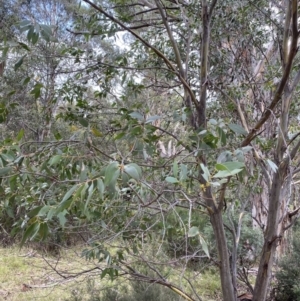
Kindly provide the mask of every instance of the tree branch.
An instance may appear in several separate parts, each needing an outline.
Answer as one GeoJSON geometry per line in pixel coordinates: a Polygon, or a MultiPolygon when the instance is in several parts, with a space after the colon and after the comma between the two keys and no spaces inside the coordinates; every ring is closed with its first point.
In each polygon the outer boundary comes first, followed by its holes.
{"type": "Polygon", "coordinates": [[[162,58],[165,63],[169,68],[169,69],[177,75],[180,81],[183,85],[184,87],[189,93],[196,108],[200,107],[193,92],[191,88],[184,78],[182,76],[176,69],[173,64],[163,53],[153,46],[139,35],[139,34],[135,33],[134,31],[111,15],[106,12],[99,6],[98,6],[91,1],[89,0],[82,0],[86,3],[87,3],[95,9],[104,15],[113,22],[117,24],[124,30],[125,30],[130,33],[140,41],[147,47],[151,49],[158,57],[162,58]]]}
{"type": "Polygon", "coordinates": [[[208,63],[209,38],[210,32],[210,19],[208,11],[208,7],[207,0],[202,0],[202,29],[203,31],[201,47],[201,59],[200,82],[200,104],[198,112],[198,123],[199,127],[206,128],[206,117],[207,85],[208,63]]]}
{"type": "Polygon", "coordinates": [[[281,100],[282,94],[284,90],[290,75],[292,69],[293,63],[294,58],[297,52],[298,48],[297,46],[299,33],[298,34],[297,24],[298,20],[297,13],[297,0],[293,0],[292,5],[292,38],[288,57],[284,72],[273,99],[271,103],[268,107],[264,112],[261,118],[254,127],[241,144],[241,146],[245,146],[249,144],[254,138],[256,133],[261,127],[269,118],[273,112],[273,110],[279,102],[281,100]]]}

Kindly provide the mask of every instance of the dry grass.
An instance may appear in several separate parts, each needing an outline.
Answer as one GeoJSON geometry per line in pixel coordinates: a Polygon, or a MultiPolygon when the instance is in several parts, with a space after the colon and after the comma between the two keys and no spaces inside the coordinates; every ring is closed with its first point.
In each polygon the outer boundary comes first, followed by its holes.
{"type": "MultiPolygon", "coordinates": [[[[94,268],[98,266],[96,262],[89,262],[80,256],[82,248],[78,247],[62,250],[58,257],[48,255],[44,252],[26,248],[19,250],[18,246],[14,246],[9,248],[0,248],[0,300],[19,301],[43,300],[52,301],[68,301],[73,300],[74,296],[79,297],[75,300],[91,300],[91,290],[87,289],[88,279],[93,279],[93,287],[92,291],[97,294],[102,290],[108,287],[115,286],[119,294],[123,295],[122,291],[126,288],[125,291],[129,289],[129,284],[122,279],[112,283],[108,278],[100,279],[100,271],[94,268]],[[81,277],[71,278],[81,272],[82,273],[81,277]],[[62,274],[55,273],[55,269],[61,273],[62,274]]],[[[203,273],[186,270],[186,276],[191,279],[198,278],[196,288],[204,300],[220,300],[220,284],[218,276],[211,272],[203,273]]],[[[179,274],[169,273],[173,283],[185,287],[179,274]]]]}
{"type": "MultiPolygon", "coordinates": [[[[52,268],[63,271],[65,276],[71,276],[76,273],[84,271],[95,267],[95,263],[90,263],[80,257],[76,250],[63,251],[59,258],[48,256],[40,252],[24,248],[20,250],[16,247],[0,248],[0,300],[21,301],[35,300],[62,301],[70,297],[72,290],[78,289],[86,285],[87,276],[99,275],[99,271],[90,272],[74,279],[66,279],[57,274],[52,268]]],[[[97,285],[100,285],[100,277],[97,277],[98,281],[97,285]]]]}

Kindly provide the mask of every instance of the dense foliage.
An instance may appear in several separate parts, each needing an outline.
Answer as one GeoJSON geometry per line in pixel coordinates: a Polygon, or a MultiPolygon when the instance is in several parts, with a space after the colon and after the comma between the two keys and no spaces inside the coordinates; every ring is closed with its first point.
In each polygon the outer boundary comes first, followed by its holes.
{"type": "Polygon", "coordinates": [[[21,245],[32,240],[44,241],[50,238],[58,243],[77,231],[88,246],[82,251],[87,260],[99,260],[99,275],[113,279],[119,275],[142,281],[164,285],[189,301],[200,298],[194,285],[201,277],[186,277],[185,270],[196,262],[200,269],[213,264],[219,271],[224,300],[235,301],[241,279],[257,301],[266,301],[277,245],[280,253],[284,253],[283,237],[298,215],[299,130],[298,119],[299,97],[298,47],[298,0],[286,0],[279,4],[272,1],[210,1],[132,0],[72,1],[60,0],[24,1],[12,0],[2,4],[0,14],[6,16],[0,22],[2,55],[0,63],[0,133],[0,221],[3,232],[10,236],[22,235],[21,245]],[[136,267],[135,262],[146,263],[156,276],[147,276],[136,267]],[[254,287],[247,271],[255,264],[259,266],[254,287]],[[181,275],[181,283],[170,283],[167,276],[170,272],[181,275]]]}

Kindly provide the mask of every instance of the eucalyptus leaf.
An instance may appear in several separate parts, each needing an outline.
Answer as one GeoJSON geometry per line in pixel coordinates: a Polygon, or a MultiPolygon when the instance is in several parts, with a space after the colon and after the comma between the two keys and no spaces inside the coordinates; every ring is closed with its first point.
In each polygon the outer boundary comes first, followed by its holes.
{"type": "Polygon", "coordinates": [[[81,125],[85,127],[88,127],[89,123],[87,119],[86,118],[78,117],[78,120],[81,125]]]}
{"type": "Polygon", "coordinates": [[[203,250],[207,256],[208,257],[210,258],[210,256],[207,243],[206,242],[202,236],[200,234],[199,236],[200,243],[201,245],[203,250]]]}
{"type": "Polygon", "coordinates": [[[180,181],[185,181],[187,178],[187,166],[184,164],[180,164],[180,181]]]}
{"type": "Polygon", "coordinates": [[[61,160],[62,156],[63,155],[56,155],[50,159],[49,164],[50,166],[55,165],[61,160]]]}
{"type": "Polygon", "coordinates": [[[204,164],[200,163],[201,168],[204,173],[202,174],[203,178],[207,181],[205,182],[209,182],[210,181],[210,177],[211,177],[210,173],[208,169],[204,164]]]}
{"type": "Polygon", "coordinates": [[[188,237],[195,237],[195,236],[200,234],[199,228],[195,226],[194,226],[190,228],[188,232],[188,237]]]}
{"type": "Polygon", "coordinates": [[[218,172],[218,173],[213,176],[213,178],[222,178],[232,176],[242,171],[244,169],[235,169],[230,171],[228,170],[222,170],[218,172]]]}
{"type": "Polygon", "coordinates": [[[222,164],[228,168],[228,169],[232,171],[233,170],[240,168],[244,168],[245,166],[246,165],[242,162],[235,161],[233,162],[225,162],[222,164]]]}
{"type": "Polygon", "coordinates": [[[162,118],[161,116],[155,115],[156,116],[151,116],[147,118],[145,123],[148,124],[146,123],[151,123],[162,118]]]}
{"type": "Polygon", "coordinates": [[[273,172],[276,172],[278,168],[278,167],[274,162],[269,159],[266,160],[269,166],[273,172]]]}
{"type": "Polygon", "coordinates": [[[61,202],[61,205],[69,199],[70,199],[73,194],[76,190],[77,188],[78,190],[78,185],[74,185],[64,196],[61,202]]]}
{"type": "Polygon", "coordinates": [[[136,164],[135,163],[131,163],[129,164],[124,166],[124,172],[128,174],[131,177],[136,180],[140,180],[141,176],[141,171],[140,167],[136,164]]]}
{"type": "Polygon", "coordinates": [[[177,161],[174,161],[173,164],[173,169],[172,167],[173,171],[173,174],[176,179],[178,175],[179,167],[177,161]]]}
{"type": "Polygon", "coordinates": [[[28,55],[26,54],[24,55],[20,58],[18,60],[15,64],[14,67],[14,71],[17,71],[17,68],[18,70],[23,63],[24,62],[24,58],[28,55]]]}
{"type": "Polygon", "coordinates": [[[37,220],[36,222],[32,223],[26,230],[22,238],[20,245],[21,248],[28,239],[32,240],[35,237],[39,230],[40,224],[37,220]]]}
{"type": "Polygon", "coordinates": [[[85,205],[84,210],[86,211],[91,199],[93,194],[95,190],[94,189],[94,183],[92,182],[89,187],[87,193],[88,196],[85,202],[85,205]]]}
{"type": "Polygon", "coordinates": [[[137,119],[141,121],[145,120],[144,119],[144,117],[141,113],[137,112],[133,112],[128,115],[135,119],[137,119]]]}
{"type": "Polygon", "coordinates": [[[112,184],[112,186],[115,186],[116,181],[118,177],[120,174],[120,168],[118,162],[111,162],[106,168],[105,173],[105,177],[104,181],[105,185],[109,185],[112,184]]]}
{"type": "Polygon", "coordinates": [[[49,233],[49,228],[47,224],[48,223],[43,222],[45,223],[41,223],[40,226],[39,231],[38,235],[39,234],[41,240],[45,240],[47,237],[49,233]]]}
{"type": "Polygon", "coordinates": [[[248,133],[243,127],[237,124],[230,123],[229,125],[228,123],[228,126],[231,130],[237,134],[242,135],[247,135],[248,133]]]}
{"type": "Polygon", "coordinates": [[[65,216],[67,213],[67,212],[65,209],[64,211],[59,213],[58,215],[57,213],[57,217],[62,228],[64,228],[65,224],[66,224],[67,220],[65,216]]]}
{"type": "Polygon", "coordinates": [[[98,178],[97,181],[97,189],[99,193],[100,197],[100,199],[103,199],[104,191],[104,189],[105,187],[103,182],[102,179],[98,178]]]}
{"type": "Polygon", "coordinates": [[[0,168],[0,179],[1,177],[1,176],[5,176],[11,172],[12,168],[11,166],[7,166],[7,167],[0,168]]]}
{"type": "Polygon", "coordinates": [[[217,159],[217,163],[221,163],[229,161],[233,160],[232,159],[232,153],[229,151],[225,151],[221,153],[220,154],[217,159]]]}
{"type": "Polygon", "coordinates": [[[166,180],[169,184],[170,183],[174,184],[179,183],[178,179],[177,179],[173,177],[166,177],[165,181],[166,180]]]}

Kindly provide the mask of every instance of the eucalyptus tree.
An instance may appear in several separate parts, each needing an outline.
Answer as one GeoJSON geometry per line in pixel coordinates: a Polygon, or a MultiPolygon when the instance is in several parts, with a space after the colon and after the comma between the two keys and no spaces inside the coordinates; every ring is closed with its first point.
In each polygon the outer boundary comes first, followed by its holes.
{"type": "MultiPolygon", "coordinates": [[[[205,135],[212,135],[207,124],[207,113],[211,115],[208,108],[214,106],[214,101],[224,105],[220,98],[226,98],[225,105],[229,103],[233,105],[244,131],[236,124],[227,124],[230,129],[246,137],[234,139],[237,147],[228,152],[229,159],[221,157],[215,166],[218,171],[212,178],[225,178],[216,183],[212,182],[211,174],[208,168],[211,158],[198,144],[194,151],[191,146],[185,148],[196,154],[195,164],[199,167],[199,180],[202,191],[203,204],[208,211],[211,223],[215,233],[220,260],[219,265],[223,292],[225,300],[235,300],[224,228],[222,216],[225,199],[226,189],[233,180],[233,176],[242,171],[243,166],[238,157],[252,143],[252,154],[262,170],[267,188],[267,210],[266,227],[264,231],[264,245],[254,292],[254,300],[265,300],[267,292],[276,247],[286,228],[290,226],[288,220],[298,212],[298,208],[292,212],[288,210],[291,182],[295,175],[291,164],[293,159],[297,164],[296,155],[300,143],[288,136],[294,133],[297,137],[297,129],[288,126],[294,122],[289,118],[293,96],[299,80],[298,74],[293,72],[293,67],[296,63],[298,33],[297,24],[297,1],[286,1],[277,7],[267,2],[254,3],[246,1],[242,3],[235,3],[229,7],[221,5],[217,6],[217,1],[208,2],[203,0],[201,4],[169,1],[152,3],[145,1],[133,2],[126,16],[115,16],[101,6],[89,1],[83,1],[90,4],[93,8],[123,29],[130,33],[161,60],[173,75],[172,80],[180,82],[183,90],[183,99],[189,115],[189,125],[204,136],[198,135],[199,139],[205,141],[205,135]],[[195,62],[189,58],[197,47],[196,40],[201,44],[198,53],[198,68],[191,69],[190,62],[195,62]],[[264,139],[273,140],[277,146],[265,151],[263,143],[264,139]],[[160,33],[160,41],[156,42],[152,27],[160,33]],[[230,67],[219,70],[226,62],[230,67]],[[212,186],[221,184],[221,188],[215,190],[212,186]],[[191,81],[196,82],[197,90],[192,86],[191,81]],[[161,37],[166,37],[164,45],[161,37]],[[269,129],[261,129],[268,124],[269,129]],[[209,48],[212,43],[216,49],[209,48]],[[149,28],[142,32],[140,28],[149,28]],[[282,202],[283,194],[287,196],[282,202]],[[277,50],[276,46],[281,49],[281,53],[277,50]],[[264,151],[264,155],[259,154],[264,151]]],[[[219,137],[209,147],[216,148],[222,145],[222,134],[226,138],[226,126],[219,122],[211,121],[219,129],[219,137]]],[[[173,177],[166,180],[177,184],[178,179],[173,177]]]]}
{"type": "MultiPolygon", "coordinates": [[[[298,63],[297,51],[298,33],[297,0],[284,0],[276,4],[271,1],[238,1],[132,0],[96,1],[82,0],[83,11],[75,27],[67,32],[92,40],[92,47],[122,35],[124,39],[123,51],[111,57],[105,49],[99,51],[96,64],[83,71],[79,76],[92,74],[93,85],[83,92],[78,84],[61,89],[62,103],[72,103],[59,112],[58,116],[69,122],[83,126],[70,139],[49,143],[29,155],[21,149],[8,145],[3,146],[1,172],[3,185],[7,185],[13,176],[20,185],[28,181],[32,185],[37,181],[33,174],[42,177],[42,187],[38,201],[31,195],[29,211],[19,226],[26,229],[22,242],[30,238],[45,238],[51,226],[51,222],[57,218],[64,227],[69,217],[76,217],[78,223],[87,221],[99,231],[91,241],[92,248],[84,253],[87,258],[105,259],[109,266],[102,271],[102,276],[109,274],[112,278],[121,271],[139,279],[146,280],[133,266],[125,262],[125,254],[145,258],[139,251],[154,235],[162,240],[168,237],[168,229],[172,221],[186,239],[198,237],[204,253],[209,256],[208,246],[198,226],[205,210],[213,230],[218,256],[217,265],[219,269],[224,301],[237,300],[236,263],[236,251],[242,225],[241,218],[251,204],[256,225],[260,226],[264,238],[258,273],[253,291],[253,300],[266,300],[277,246],[298,214],[299,204],[295,201],[292,208],[299,163],[297,153],[300,146],[297,107],[298,84],[300,77],[296,67],[298,63]],[[224,212],[227,207],[242,210],[237,226],[233,220],[224,226],[224,212]],[[101,242],[109,243],[120,236],[127,246],[120,248],[115,256],[101,242]],[[231,263],[226,234],[226,228],[232,234],[234,245],[231,263]],[[98,126],[103,120],[103,114],[108,114],[106,134],[98,126]],[[248,190],[254,184],[253,192],[248,190]]],[[[167,282],[152,262],[146,262],[160,277],[147,280],[165,285],[180,293],[189,301],[193,298],[167,282]]],[[[68,48],[69,53],[75,53],[75,62],[85,58],[88,53],[68,48]]],[[[7,198],[13,192],[6,189],[7,198]]]]}

